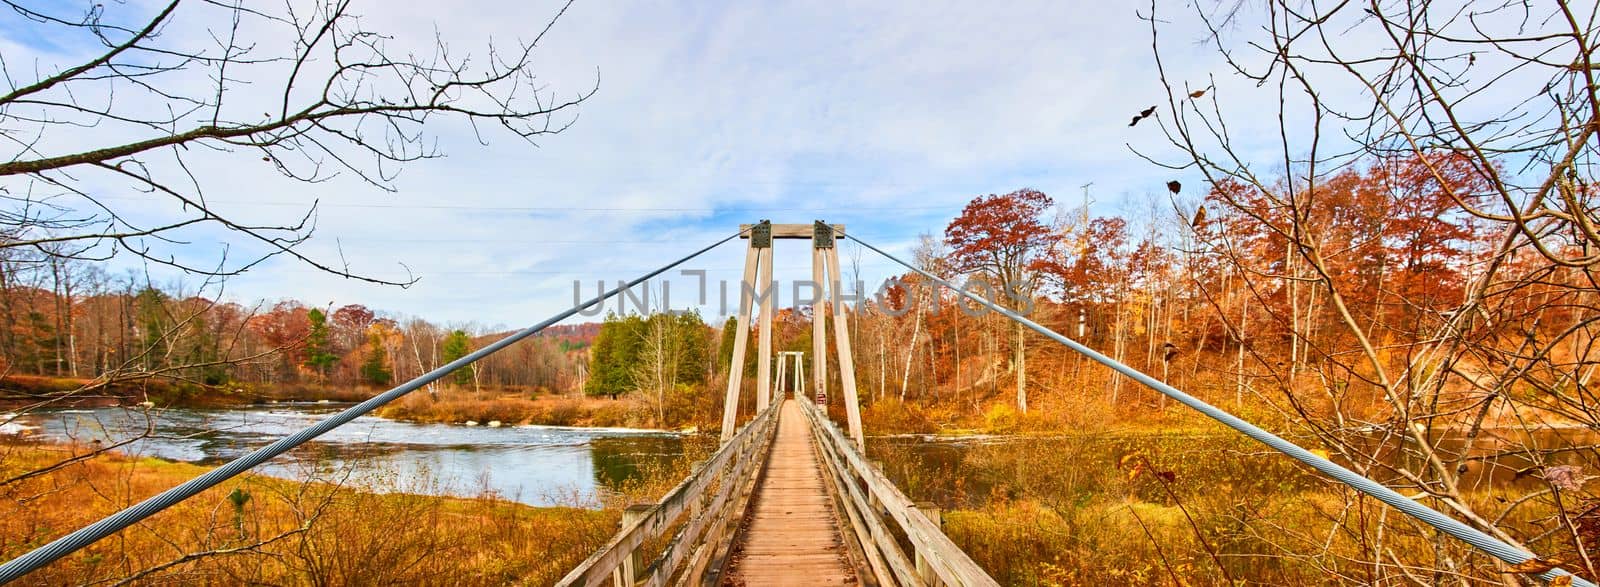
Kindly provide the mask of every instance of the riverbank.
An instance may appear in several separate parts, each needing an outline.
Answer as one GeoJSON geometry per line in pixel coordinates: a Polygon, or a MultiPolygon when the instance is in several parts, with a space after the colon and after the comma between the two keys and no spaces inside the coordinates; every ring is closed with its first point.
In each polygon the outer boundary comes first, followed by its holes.
{"type": "Polygon", "coordinates": [[[683,429],[686,422],[668,422],[668,426],[662,426],[657,421],[655,412],[643,402],[631,399],[612,399],[573,395],[535,395],[512,391],[477,391],[462,389],[447,389],[434,393],[418,390],[378,410],[377,414],[386,418],[410,422],[494,425],[534,425],[650,429],[683,429]]]}
{"type": "Polygon", "coordinates": [[[383,390],[359,387],[340,387],[311,384],[289,384],[260,387],[248,385],[233,385],[203,386],[194,383],[154,377],[124,379],[109,383],[83,378],[12,375],[0,378],[0,410],[26,408],[42,403],[52,407],[92,408],[122,405],[128,406],[146,403],[160,407],[208,408],[235,407],[270,401],[307,401],[356,402],[370,398],[383,390]]]}
{"type": "MultiPolygon", "coordinates": [[[[436,389],[419,389],[377,411],[377,415],[396,420],[421,423],[531,425],[677,430],[696,430],[705,426],[703,411],[673,410],[663,423],[656,410],[643,400],[627,397],[616,399],[570,394],[552,394],[512,388],[475,389],[442,385],[436,389]]],[[[163,408],[224,408],[284,402],[353,403],[369,399],[384,390],[365,387],[340,387],[311,384],[286,384],[259,388],[247,386],[226,386],[207,388],[160,379],[128,381],[86,392],[79,391],[92,384],[92,380],[54,377],[12,376],[0,378],[0,411],[14,411],[30,407],[53,395],[62,398],[47,405],[56,408],[85,408],[148,405],[163,408]]]]}
{"type": "MultiPolygon", "coordinates": [[[[137,578],[144,582],[255,584],[382,584],[465,585],[550,584],[614,533],[619,517],[616,508],[530,507],[487,495],[474,498],[441,497],[406,492],[430,481],[422,478],[396,479],[382,490],[358,490],[340,485],[336,473],[306,483],[253,475],[240,476],[68,557],[28,577],[35,584],[88,584],[137,578]]],[[[0,556],[8,560],[63,534],[205,472],[209,467],[107,454],[71,463],[91,447],[11,442],[0,446],[0,556]],[[67,462],[48,474],[18,479],[19,475],[67,462]]]]}
{"type": "MultiPolygon", "coordinates": [[[[965,443],[915,441],[868,443],[869,456],[882,464],[885,475],[914,500],[940,505],[945,533],[1003,585],[1085,585],[1118,584],[1253,585],[1406,584],[1405,571],[1447,565],[1464,577],[1491,582],[1499,575],[1495,562],[1458,540],[1443,537],[1382,505],[1239,435],[1217,431],[1211,434],[1171,433],[1036,436],[965,443]]],[[[1567,560],[1578,559],[1556,513],[1566,506],[1585,542],[1600,535],[1600,503],[1583,485],[1563,491],[1559,505],[1543,481],[1514,472],[1523,466],[1504,456],[1495,464],[1474,463],[1463,472],[1462,500],[1480,514],[1504,517],[1498,526],[1539,553],[1567,560]]],[[[1441,501],[1424,497],[1418,500],[1439,510],[1449,510],[1441,501]]],[[[1370,472],[1401,488],[1405,484],[1370,472]]]]}

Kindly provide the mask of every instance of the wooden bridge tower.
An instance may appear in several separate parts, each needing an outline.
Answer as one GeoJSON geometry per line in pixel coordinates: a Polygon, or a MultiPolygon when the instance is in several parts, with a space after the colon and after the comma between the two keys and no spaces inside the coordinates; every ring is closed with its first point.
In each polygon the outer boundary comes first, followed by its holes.
{"type": "Polygon", "coordinates": [[[810,240],[812,245],[812,377],[811,388],[825,396],[827,387],[826,335],[827,311],[831,308],[839,367],[850,436],[860,450],[864,445],[846,311],[842,302],[841,275],[835,238],[846,230],[843,224],[828,224],[819,220],[812,224],[774,224],[769,221],[741,226],[741,234],[748,242],[736,321],[736,332],[726,390],[721,438],[723,444],[731,440],[737,428],[737,414],[744,373],[743,368],[750,329],[752,306],[759,304],[757,379],[755,388],[756,412],[762,413],[772,400],[772,318],[776,310],[777,287],[773,279],[772,250],[775,240],[810,240]]]}

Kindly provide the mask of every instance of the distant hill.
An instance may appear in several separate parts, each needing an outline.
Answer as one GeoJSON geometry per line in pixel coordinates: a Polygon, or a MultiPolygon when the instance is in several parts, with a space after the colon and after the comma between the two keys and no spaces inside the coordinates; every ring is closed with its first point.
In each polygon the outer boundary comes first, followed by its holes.
{"type": "Polygon", "coordinates": [[[569,347],[586,347],[593,343],[601,328],[601,324],[597,322],[585,322],[587,323],[554,325],[547,328],[535,336],[556,339],[565,343],[569,347]]]}

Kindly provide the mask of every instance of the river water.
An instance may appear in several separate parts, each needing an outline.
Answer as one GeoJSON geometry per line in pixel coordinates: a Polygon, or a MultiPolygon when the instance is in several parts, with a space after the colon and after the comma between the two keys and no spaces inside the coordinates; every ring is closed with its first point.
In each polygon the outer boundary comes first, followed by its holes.
{"type": "MultiPolygon", "coordinates": [[[[525,426],[498,427],[409,423],[366,415],[256,469],[263,474],[294,479],[338,480],[370,489],[473,496],[489,492],[524,504],[593,507],[649,468],[667,463],[682,454],[684,438],[674,433],[622,429],[525,426]]],[[[23,415],[1,432],[57,442],[106,443],[137,437],[153,424],[154,433],[118,449],[133,456],[211,465],[235,458],[309,425],[348,405],[307,403],[280,403],[229,409],[158,409],[149,411],[114,407],[44,411],[23,415]]]]}

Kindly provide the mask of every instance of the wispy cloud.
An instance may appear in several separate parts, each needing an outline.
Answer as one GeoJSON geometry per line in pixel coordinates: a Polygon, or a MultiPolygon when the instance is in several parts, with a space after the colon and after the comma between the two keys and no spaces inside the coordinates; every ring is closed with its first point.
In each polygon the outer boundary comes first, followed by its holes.
{"type": "MultiPolygon", "coordinates": [[[[586,2],[579,0],[547,38],[537,58],[550,89],[570,96],[600,82],[572,129],[533,145],[485,129],[486,147],[469,126],[451,124],[435,129],[446,158],[406,166],[390,194],[348,179],[308,186],[284,180],[245,154],[202,154],[201,177],[220,206],[237,213],[289,219],[314,199],[321,201],[318,236],[305,251],[383,276],[402,276],[402,263],[423,279],[411,289],[373,286],[323,275],[288,260],[272,261],[229,285],[238,297],[294,297],[313,303],[364,303],[377,308],[450,320],[521,324],[570,306],[572,279],[625,278],[761,218],[797,223],[819,218],[850,224],[853,232],[903,250],[919,232],[938,232],[971,196],[1033,187],[1074,203],[1090,181],[1102,206],[1158,189],[1169,178],[1133,155],[1124,143],[1154,147],[1162,142],[1155,125],[1127,128],[1128,115],[1159,100],[1160,88],[1150,69],[1148,26],[1124,3],[893,3],[586,2]]],[[[428,46],[438,34],[459,53],[532,37],[559,6],[549,2],[371,2],[359,7],[366,27],[392,34],[391,47],[428,46]]],[[[27,37],[13,20],[0,21],[9,63],[49,59],[55,50],[27,37]]],[[[1181,45],[1169,66],[1174,77],[1203,83],[1212,59],[1202,47],[1181,45]]],[[[728,246],[695,265],[735,279],[743,252],[728,246]]],[[[780,279],[809,276],[803,248],[779,252],[780,279]]],[[[864,256],[863,273],[881,277],[893,268],[864,256]]]]}

